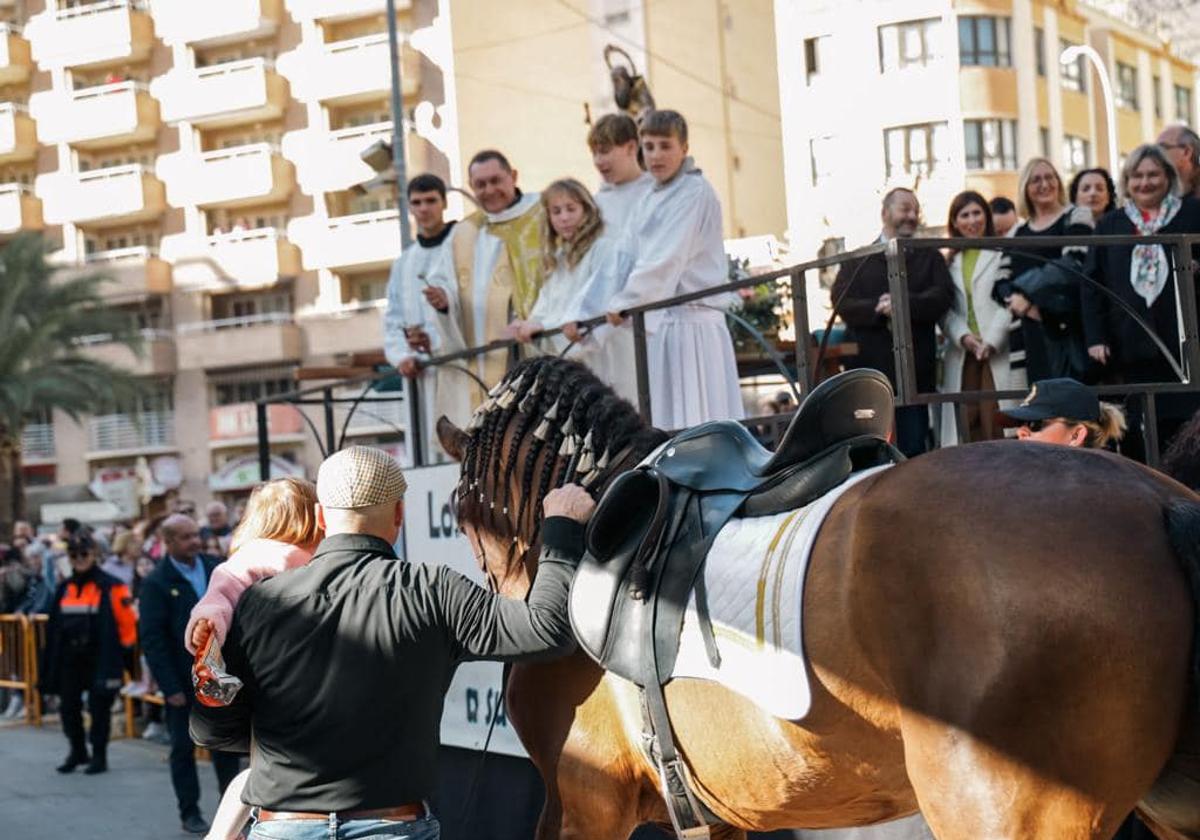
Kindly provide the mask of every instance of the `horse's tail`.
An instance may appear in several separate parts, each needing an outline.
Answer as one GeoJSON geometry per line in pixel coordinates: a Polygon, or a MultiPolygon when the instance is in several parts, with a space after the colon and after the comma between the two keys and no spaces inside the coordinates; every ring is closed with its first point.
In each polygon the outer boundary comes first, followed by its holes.
{"type": "Polygon", "coordinates": [[[1193,713],[1200,714],[1200,503],[1183,499],[1175,499],[1164,505],[1163,514],[1169,540],[1183,571],[1191,593],[1194,610],[1195,626],[1191,649],[1191,677],[1193,700],[1193,713]]]}
{"type": "Polygon", "coordinates": [[[1143,819],[1157,828],[1161,837],[1200,838],[1200,503],[1178,498],[1167,503],[1162,512],[1170,543],[1182,568],[1191,593],[1195,616],[1191,652],[1191,686],[1192,703],[1174,752],[1152,788],[1139,804],[1139,811],[1143,819]]]}

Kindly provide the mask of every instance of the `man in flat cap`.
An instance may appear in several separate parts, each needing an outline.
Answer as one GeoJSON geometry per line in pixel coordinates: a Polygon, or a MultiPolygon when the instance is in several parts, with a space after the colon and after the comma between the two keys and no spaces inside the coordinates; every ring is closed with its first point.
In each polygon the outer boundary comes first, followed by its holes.
{"type": "Polygon", "coordinates": [[[223,651],[229,671],[245,683],[231,706],[194,708],[191,726],[196,743],[211,748],[254,753],[243,800],[257,809],[251,838],[381,837],[435,840],[440,828],[425,804],[433,791],[444,695],[459,662],[482,659],[513,661],[566,654],[574,646],[566,608],[569,583],[582,551],[584,524],[592,513],[593,501],[580,487],[568,485],[545,498],[544,548],[534,586],[525,602],[493,594],[446,567],[398,561],[393,549],[403,517],[404,476],[395,461],[381,450],[357,445],[332,455],[319,467],[316,512],[326,536],[308,565],[255,584],[240,598],[223,651]]]}

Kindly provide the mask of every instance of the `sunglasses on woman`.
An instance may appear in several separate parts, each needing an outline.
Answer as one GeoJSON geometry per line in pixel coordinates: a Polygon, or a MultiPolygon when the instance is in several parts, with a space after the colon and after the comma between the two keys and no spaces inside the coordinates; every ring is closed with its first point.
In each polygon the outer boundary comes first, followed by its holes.
{"type": "Polygon", "coordinates": [[[1061,418],[1048,418],[1045,419],[1030,421],[1023,425],[1033,433],[1037,433],[1052,425],[1065,423],[1066,421],[1061,418]]]}

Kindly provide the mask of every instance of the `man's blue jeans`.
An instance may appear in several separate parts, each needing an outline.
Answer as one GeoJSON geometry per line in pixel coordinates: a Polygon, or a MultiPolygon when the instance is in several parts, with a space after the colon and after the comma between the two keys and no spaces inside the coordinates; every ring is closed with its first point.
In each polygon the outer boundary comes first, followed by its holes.
{"type": "Polygon", "coordinates": [[[249,836],[251,840],[372,840],[376,838],[387,838],[391,840],[440,840],[440,824],[432,814],[427,813],[424,818],[410,821],[398,821],[363,819],[342,821],[332,814],[328,821],[316,820],[276,820],[255,824],[249,836]]]}

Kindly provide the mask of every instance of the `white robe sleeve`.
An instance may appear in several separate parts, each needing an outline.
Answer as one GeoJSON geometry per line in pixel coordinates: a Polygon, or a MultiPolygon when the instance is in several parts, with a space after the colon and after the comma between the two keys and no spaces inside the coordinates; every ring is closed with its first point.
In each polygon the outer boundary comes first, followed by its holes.
{"type": "Polygon", "coordinates": [[[620,291],[622,282],[632,269],[633,257],[618,241],[602,238],[593,244],[587,255],[587,271],[568,308],[567,321],[578,321],[601,317],[609,311],[611,302],[620,291]]]}
{"type": "Polygon", "coordinates": [[[624,282],[616,284],[621,288],[608,302],[607,311],[616,312],[675,296],[678,285],[678,279],[685,265],[699,224],[700,208],[674,205],[659,209],[668,212],[671,217],[659,219],[651,232],[638,231],[631,225],[627,230],[622,246],[634,256],[634,261],[624,282]]]}
{"type": "Polygon", "coordinates": [[[385,357],[390,365],[397,366],[405,359],[415,355],[408,345],[403,326],[409,323],[405,303],[405,291],[403,287],[403,269],[404,255],[392,262],[387,288],[387,301],[384,317],[383,331],[385,357]]]}

